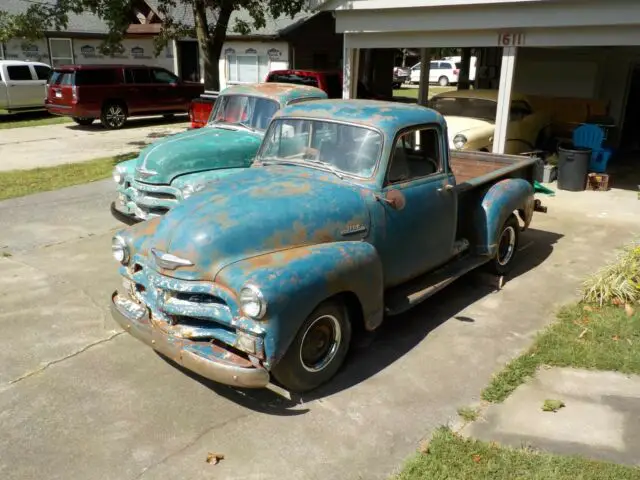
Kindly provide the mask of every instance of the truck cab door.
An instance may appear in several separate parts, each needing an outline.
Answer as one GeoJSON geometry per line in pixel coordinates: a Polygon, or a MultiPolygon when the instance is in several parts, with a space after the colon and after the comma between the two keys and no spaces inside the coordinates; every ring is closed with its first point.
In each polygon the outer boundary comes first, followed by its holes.
{"type": "Polygon", "coordinates": [[[454,186],[455,180],[448,167],[447,157],[448,151],[444,142],[445,135],[439,125],[428,125],[401,131],[396,137],[388,166],[382,194],[387,201],[379,202],[384,211],[384,237],[379,245],[384,268],[386,286],[393,286],[416,277],[433,269],[451,259],[457,224],[457,198],[454,186]]]}
{"type": "Polygon", "coordinates": [[[7,91],[9,108],[26,108],[44,105],[43,86],[43,82],[37,79],[29,64],[26,63],[22,64],[10,64],[5,67],[7,91]]]}

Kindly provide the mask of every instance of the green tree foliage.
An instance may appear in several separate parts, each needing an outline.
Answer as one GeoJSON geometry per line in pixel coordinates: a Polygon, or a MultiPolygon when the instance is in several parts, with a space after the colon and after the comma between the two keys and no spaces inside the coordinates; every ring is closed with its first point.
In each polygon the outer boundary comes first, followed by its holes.
{"type": "MultiPolygon", "coordinates": [[[[285,16],[293,17],[307,6],[307,0],[158,0],[155,4],[162,21],[162,31],[156,39],[156,51],[159,52],[172,39],[193,36],[197,38],[204,60],[205,87],[215,89],[219,88],[218,60],[230,26],[233,32],[245,35],[265,27],[267,19],[285,16]],[[233,13],[240,10],[246,11],[245,19],[237,19],[233,25],[229,25],[233,13]],[[193,23],[187,20],[192,17],[185,12],[192,13],[193,23]]],[[[0,43],[13,38],[21,38],[29,40],[41,38],[46,31],[64,31],[69,23],[69,15],[73,14],[92,13],[102,19],[110,30],[101,47],[102,53],[108,55],[122,51],[121,42],[134,17],[133,10],[144,0],[42,0],[38,2],[29,2],[29,7],[22,13],[12,15],[3,10],[0,2],[0,43]]]]}

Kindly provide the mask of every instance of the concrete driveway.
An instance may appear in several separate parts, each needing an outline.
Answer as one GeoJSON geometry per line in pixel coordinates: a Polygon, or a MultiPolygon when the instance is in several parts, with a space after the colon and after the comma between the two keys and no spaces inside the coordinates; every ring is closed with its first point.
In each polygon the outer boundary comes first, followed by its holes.
{"type": "Polygon", "coordinates": [[[182,114],[169,121],[162,117],[134,118],[128,121],[122,130],[105,130],[99,121],[88,127],[81,126],[71,123],[43,126],[17,128],[0,130],[0,171],[52,166],[91,160],[98,158],[136,152],[142,147],[162,137],[185,130],[188,126],[187,117],[182,114]]]}
{"type": "MultiPolygon", "coordinates": [[[[630,239],[637,230],[639,216],[592,215],[565,208],[551,208],[547,215],[537,214],[532,229],[522,237],[518,270],[499,293],[472,276],[458,281],[409,314],[389,320],[376,335],[360,340],[337,378],[316,393],[290,402],[268,391],[239,392],[186,374],[128,335],[118,331],[107,313],[110,292],[120,284],[109,249],[111,233],[118,225],[107,212],[113,188],[107,181],[0,203],[0,323],[3,332],[0,347],[0,479],[48,478],[69,480],[93,478],[121,480],[207,478],[244,479],[385,479],[434,428],[456,419],[456,408],[473,403],[496,369],[528,346],[535,332],[550,321],[557,306],[572,299],[583,276],[613,255],[612,249],[630,239]],[[209,451],[226,455],[216,467],[204,462],[209,451]]],[[[547,202],[559,207],[562,197],[547,202]]]]}

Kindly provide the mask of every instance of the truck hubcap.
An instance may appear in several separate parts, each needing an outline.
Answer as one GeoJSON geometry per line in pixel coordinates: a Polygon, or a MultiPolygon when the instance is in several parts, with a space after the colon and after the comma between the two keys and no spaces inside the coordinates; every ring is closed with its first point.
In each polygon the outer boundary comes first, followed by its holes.
{"type": "Polygon", "coordinates": [[[106,117],[108,123],[113,126],[120,126],[124,123],[125,117],[122,107],[118,106],[109,106],[106,117]]]}
{"type": "Polygon", "coordinates": [[[323,370],[334,358],[339,348],[341,341],[341,329],[339,321],[333,315],[322,315],[313,321],[304,333],[300,350],[300,357],[301,363],[306,370],[313,373],[323,370]]]}
{"type": "Polygon", "coordinates": [[[515,250],[516,233],[513,227],[509,226],[502,233],[498,247],[498,255],[497,260],[500,265],[504,266],[508,264],[512,258],[515,250]]]}

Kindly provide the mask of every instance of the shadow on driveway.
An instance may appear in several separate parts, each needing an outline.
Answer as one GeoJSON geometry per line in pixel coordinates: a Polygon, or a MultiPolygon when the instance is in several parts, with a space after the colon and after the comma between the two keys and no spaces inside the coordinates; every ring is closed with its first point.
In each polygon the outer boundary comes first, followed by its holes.
{"type": "MultiPolygon", "coordinates": [[[[470,323],[476,322],[473,318],[457,315],[464,309],[497,289],[471,272],[408,312],[384,321],[378,330],[354,338],[350,353],[338,374],[326,384],[311,392],[299,396],[292,394],[292,400],[288,400],[267,389],[250,389],[242,390],[215,383],[181,367],[169,359],[161,357],[189,376],[212,390],[217,394],[254,411],[277,416],[288,416],[299,415],[309,412],[308,408],[293,408],[307,402],[335,394],[367,380],[399,359],[419,344],[435,329],[448,320],[470,323]]],[[[514,269],[505,282],[524,274],[535,268],[548,258],[562,235],[541,230],[529,229],[521,235],[518,256],[514,269]]]]}

